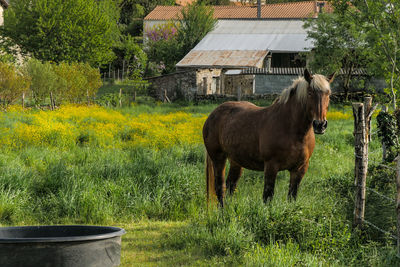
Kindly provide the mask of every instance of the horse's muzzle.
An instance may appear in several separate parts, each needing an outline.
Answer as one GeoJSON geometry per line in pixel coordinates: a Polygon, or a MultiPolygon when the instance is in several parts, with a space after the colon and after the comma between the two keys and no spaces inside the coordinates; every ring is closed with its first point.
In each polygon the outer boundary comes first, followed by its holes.
{"type": "Polygon", "coordinates": [[[324,134],[325,131],[327,127],[328,123],[328,121],[326,120],[321,121],[319,120],[315,120],[313,121],[313,125],[314,133],[317,134],[324,134]]]}

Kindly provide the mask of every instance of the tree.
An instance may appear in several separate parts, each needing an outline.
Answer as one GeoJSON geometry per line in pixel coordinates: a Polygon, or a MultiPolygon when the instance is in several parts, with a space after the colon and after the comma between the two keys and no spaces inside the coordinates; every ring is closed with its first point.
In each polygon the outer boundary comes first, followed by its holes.
{"type": "MultiPolygon", "coordinates": [[[[182,9],[180,19],[174,23],[171,23],[151,29],[146,33],[148,42],[146,50],[147,50],[149,61],[156,63],[162,73],[170,73],[174,71],[176,63],[180,60],[203,39],[206,34],[214,28],[216,21],[213,17],[213,9],[203,4],[194,3],[182,9]]],[[[149,64],[151,67],[152,63],[149,64]]]]}
{"type": "Polygon", "coordinates": [[[207,5],[230,5],[230,0],[199,0],[196,2],[201,3],[207,5]]]}
{"type": "Polygon", "coordinates": [[[0,62],[0,99],[5,106],[13,102],[21,97],[23,93],[27,91],[30,85],[30,80],[28,76],[24,74],[12,64],[4,63],[0,62]]]}
{"type": "Polygon", "coordinates": [[[303,25],[307,30],[308,38],[312,40],[314,46],[309,64],[311,69],[316,72],[331,73],[340,71],[340,69],[344,69],[343,82],[343,86],[346,97],[346,99],[349,91],[354,69],[365,67],[369,59],[369,55],[366,51],[365,33],[359,30],[358,26],[354,22],[354,18],[347,12],[342,12],[338,7],[333,14],[321,13],[317,19],[310,19],[303,25]]]}
{"type": "Polygon", "coordinates": [[[316,41],[315,58],[313,64],[321,66],[324,58],[327,65],[331,67],[340,65],[344,68],[359,66],[367,68],[370,74],[385,78],[389,86],[388,91],[392,99],[393,108],[396,108],[396,98],[397,90],[400,86],[400,6],[398,0],[354,0],[350,2],[346,0],[332,0],[331,2],[334,7],[334,15],[320,15],[318,19],[307,24],[309,36],[316,41]]]}
{"type": "Polygon", "coordinates": [[[182,9],[181,15],[181,19],[177,22],[177,41],[180,46],[179,54],[180,52],[180,59],[188,53],[196,44],[202,40],[205,35],[215,27],[217,20],[213,18],[213,11],[212,7],[206,6],[203,4],[193,4],[189,5],[182,9]]]}
{"type": "Polygon", "coordinates": [[[143,20],[144,16],[150,12],[158,5],[171,5],[171,6],[175,4],[175,0],[151,0],[153,1],[145,0],[118,0],[119,7],[120,11],[120,15],[119,24],[122,29],[123,33],[129,34],[133,36],[141,36],[143,28],[143,20]]]}
{"type": "Polygon", "coordinates": [[[52,64],[48,62],[43,63],[39,60],[33,58],[25,63],[25,70],[31,79],[30,89],[32,93],[32,97],[36,104],[42,103],[50,96],[50,92],[55,93],[55,90],[58,86],[58,78],[55,72],[54,72],[52,64]]]}
{"type": "Polygon", "coordinates": [[[360,25],[360,22],[367,35],[366,41],[372,50],[373,60],[373,69],[375,73],[384,77],[389,85],[389,91],[391,95],[393,108],[396,109],[396,97],[397,91],[400,87],[400,4],[398,0],[381,0],[377,1],[369,0],[355,0],[353,4],[354,4],[360,12],[352,12],[352,14],[357,15],[358,20],[353,23],[360,25]]]}
{"type": "Polygon", "coordinates": [[[15,47],[17,44],[21,53],[31,55],[40,60],[45,61],[60,62],[64,61],[69,62],[88,62],[93,66],[109,62],[113,58],[112,47],[119,35],[117,28],[118,13],[115,4],[112,0],[11,0],[10,6],[4,13],[4,24],[0,29],[3,36],[3,45],[6,47],[15,47]]]}
{"type": "Polygon", "coordinates": [[[135,42],[134,38],[129,35],[124,35],[121,37],[121,41],[114,49],[117,56],[117,62],[114,61],[114,64],[121,66],[125,65],[122,61],[126,62],[126,67],[128,73],[130,73],[130,79],[136,80],[141,78],[144,74],[146,68],[147,60],[147,56],[140,46],[135,42]]]}

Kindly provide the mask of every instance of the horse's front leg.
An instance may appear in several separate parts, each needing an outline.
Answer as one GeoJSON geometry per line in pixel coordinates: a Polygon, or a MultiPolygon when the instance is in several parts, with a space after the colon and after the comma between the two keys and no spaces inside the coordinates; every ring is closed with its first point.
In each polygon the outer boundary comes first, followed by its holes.
{"type": "Polygon", "coordinates": [[[290,173],[290,182],[288,195],[288,199],[291,200],[296,200],[298,190],[300,183],[306,172],[310,163],[307,162],[299,168],[295,170],[291,170],[290,173]]]}
{"type": "Polygon", "coordinates": [[[274,193],[275,182],[278,170],[273,164],[266,162],[264,164],[264,186],[263,199],[264,203],[269,202],[267,201],[272,200],[274,193]]]}

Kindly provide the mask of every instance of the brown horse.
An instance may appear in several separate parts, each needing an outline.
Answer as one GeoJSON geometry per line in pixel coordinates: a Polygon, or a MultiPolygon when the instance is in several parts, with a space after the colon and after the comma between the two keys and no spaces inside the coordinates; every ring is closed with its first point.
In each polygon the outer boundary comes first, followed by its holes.
{"type": "Polygon", "coordinates": [[[318,134],[323,134],[327,126],[326,115],[329,103],[330,89],[330,84],[333,80],[333,74],[327,78],[325,76],[316,74],[312,76],[306,69],[303,77],[299,77],[289,88],[283,90],[282,94],[270,107],[262,108],[248,102],[226,102],[217,107],[208,117],[203,127],[203,138],[207,153],[206,165],[207,199],[216,194],[219,204],[223,207],[225,187],[231,195],[235,189],[243,168],[260,171],[264,171],[264,184],[263,201],[267,201],[273,197],[276,177],[278,171],[289,170],[290,174],[290,183],[288,197],[295,199],[300,182],[308,168],[309,163],[315,144],[314,132],[318,134]],[[228,177],[225,186],[225,165],[228,158],[230,162],[230,167],[228,177]]]}

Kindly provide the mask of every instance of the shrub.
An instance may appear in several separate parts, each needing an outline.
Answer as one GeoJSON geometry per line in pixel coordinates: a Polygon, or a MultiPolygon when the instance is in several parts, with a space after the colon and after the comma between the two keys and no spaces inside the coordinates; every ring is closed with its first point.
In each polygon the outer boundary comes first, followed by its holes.
{"type": "Polygon", "coordinates": [[[55,89],[57,88],[57,84],[58,78],[54,70],[52,65],[48,62],[41,63],[41,61],[32,58],[26,63],[25,67],[28,74],[31,78],[31,83],[30,88],[32,92],[32,97],[36,103],[43,103],[48,96],[49,98],[50,92],[55,93],[55,89]]]}
{"type": "Polygon", "coordinates": [[[22,93],[26,91],[29,87],[30,83],[30,79],[25,75],[24,75],[12,65],[10,64],[0,62],[0,99],[3,100],[5,105],[7,105],[13,102],[17,99],[21,97],[22,93]]]}
{"type": "Polygon", "coordinates": [[[378,135],[379,137],[385,145],[387,150],[387,155],[385,159],[388,163],[394,160],[398,153],[399,147],[399,142],[397,134],[397,124],[395,116],[389,113],[385,112],[380,112],[377,117],[378,135]]]}
{"type": "Polygon", "coordinates": [[[55,72],[58,77],[58,87],[56,91],[55,97],[58,102],[78,103],[85,99],[87,95],[92,96],[96,94],[99,87],[102,85],[99,70],[92,68],[86,63],[75,63],[69,64],[64,62],[53,66],[55,72]]]}
{"type": "Polygon", "coordinates": [[[86,80],[86,84],[84,86],[83,90],[87,90],[88,91],[82,93],[88,93],[88,96],[95,96],[98,90],[102,85],[102,83],[100,73],[98,69],[94,68],[93,68],[87,63],[79,63],[81,64],[76,64],[77,69],[81,71],[81,73],[85,76],[86,80]]]}

